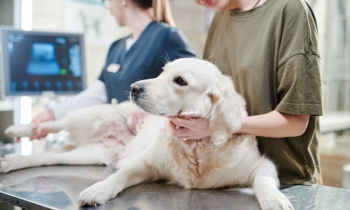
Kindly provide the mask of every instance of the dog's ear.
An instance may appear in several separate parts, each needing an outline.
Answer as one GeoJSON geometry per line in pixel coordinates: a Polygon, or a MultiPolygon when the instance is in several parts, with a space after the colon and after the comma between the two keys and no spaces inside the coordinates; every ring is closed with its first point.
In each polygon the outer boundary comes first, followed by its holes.
{"type": "Polygon", "coordinates": [[[239,102],[240,96],[235,92],[234,87],[229,86],[223,90],[219,90],[218,88],[208,92],[208,96],[212,104],[211,115],[209,124],[211,139],[215,145],[221,144],[227,141],[231,135],[235,133],[241,126],[241,103],[239,102]]]}

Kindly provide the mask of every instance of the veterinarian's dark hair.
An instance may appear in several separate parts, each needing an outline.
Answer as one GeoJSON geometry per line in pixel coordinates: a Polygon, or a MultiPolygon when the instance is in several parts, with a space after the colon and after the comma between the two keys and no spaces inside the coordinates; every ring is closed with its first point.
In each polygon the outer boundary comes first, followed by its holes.
{"type": "Polygon", "coordinates": [[[140,7],[144,9],[150,9],[151,15],[152,15],[154,20],[158,22],[164,22],[170,25],[171,26],[175,27],[175,23],[172,16],[170,5],[168,0],[130,0],[132,1],[140,7]]]}

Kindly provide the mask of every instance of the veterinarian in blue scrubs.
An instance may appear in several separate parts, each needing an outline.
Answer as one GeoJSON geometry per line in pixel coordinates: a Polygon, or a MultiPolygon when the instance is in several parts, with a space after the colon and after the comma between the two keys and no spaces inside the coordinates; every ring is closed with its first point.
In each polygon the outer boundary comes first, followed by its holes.
{"type": "MultiPolygon", "coordinates": [[[[249,117],[241,118],[241,128],[236,132],[257,136],[258,147],[260,152],[274,162],[277,166],[280,182],[284,184],[322,183],[318,147],[320,132],[318,116],[322,115],[322,91],[319,65],[320,61],[316,20],[311,9],[304,0],[193,0],[198,4],[208,7],[218,12],[214,18],[209,31],[204,51],[203,58],[213,63],[225,74],[231,76],[237,92],[245,98],[249,117]]],[[[195,119],[191,120],[176,118],[171,119],[177,125],[185,128],[177,130],[173,127],[173,135],[182,139],[200,139],[210,135],[208,125],[210,120],[204,119],[195,119]]]]}
{"type": "Polygon", "coordinates": [[[148,79],[157,77],[162,72],[162,68],[167,61],[171,61],[183,57],[193,57],[195,56],[188,44],[184,41],[185,39],[177,29],[169,27],[168,25],[154,21],[152,21],[146,28],[136,42],[131,47],[128,51],[126,48],[127,42],[130,37],[123,38],[113,43],[109,51],[105,65],[99,79],[100,80],[105,83],[109,101],[114,98],[121,102],[127,100],[129,96],[130,86],[132,83],[143,79],[148,79]]]}
{"type": "MultiPolygon", "coordinates": [[[[183,57],[195,57],[194,52],[181,32],[176,28],[172,17],[168,0],[104,0],[103,2],[108,8],[117,21],[120,26],[128,26],[131,30],[131,35],[118,40],[112,44],[109,50],[107,58],[101,74],[97,81],[87,89],[71,99],[67,102],[55,105],[40,113],[32,122],[35,128],[42,122],[61,119],[69,112],[76,109],[89,106],[111,102],[112,99],[117,99],[119,103],[128,100],[130,85],[138,80],[154,78],[160,74],[165,63],[183,57]]],[[[43,130],[39,133],[35,133],[30,139],[38,139],[46,136],[50,130],[43,130]]]]}

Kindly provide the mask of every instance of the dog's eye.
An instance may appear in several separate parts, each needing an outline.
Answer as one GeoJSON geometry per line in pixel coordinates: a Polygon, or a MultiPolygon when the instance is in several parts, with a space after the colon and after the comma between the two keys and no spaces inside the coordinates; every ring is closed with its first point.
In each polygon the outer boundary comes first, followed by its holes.
{"type": "Polygon", "coordinates": [[[187,84],[187,82],[181,77],[176,77],[174,80],[175,83],[181,86],[186,86],[187,84]]]}

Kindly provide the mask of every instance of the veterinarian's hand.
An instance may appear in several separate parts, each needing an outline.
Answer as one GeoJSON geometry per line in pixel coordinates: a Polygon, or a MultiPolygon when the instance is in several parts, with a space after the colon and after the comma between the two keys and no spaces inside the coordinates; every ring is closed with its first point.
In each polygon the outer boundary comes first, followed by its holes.
{"type": "Polygon", "coordinates": [[[131,129],[134,133],[137,133],[137,129],[138,127],[142,122],[145,117],[146,116],[149,114],[140,109],[139,109],[134,112],[133,112],[132,116],[132,120],[131,129]]]}
{"type": "Polygon", "coordinates": [[[47,121],[51,121],[55,120],[55,116],[52,110],[50,109],[46,109],[46,110],[40,113],[33,119],[31,123],[33,127],[33,130],[36,130],[36,131],[30,139],[32,140],[35,139],[39,139],[44,137],[47,136],[50,131],[47,129],[42,129],[40,133],[37,132],[37,130],[38,126],[42,123],[47,121]]]}
{"type": "Polygon", "coordinates": [[[171,131],[172,129],[172,135],[180,140],[185,139],[183,138],[196,140],[198,139],[202,139],[206,137],[210,136],[209,125],[209,119],[205,119],[201,118],[193,119],[189,117],[188,118],[172,117],[168,117],[170,121],[171,131]]]}

